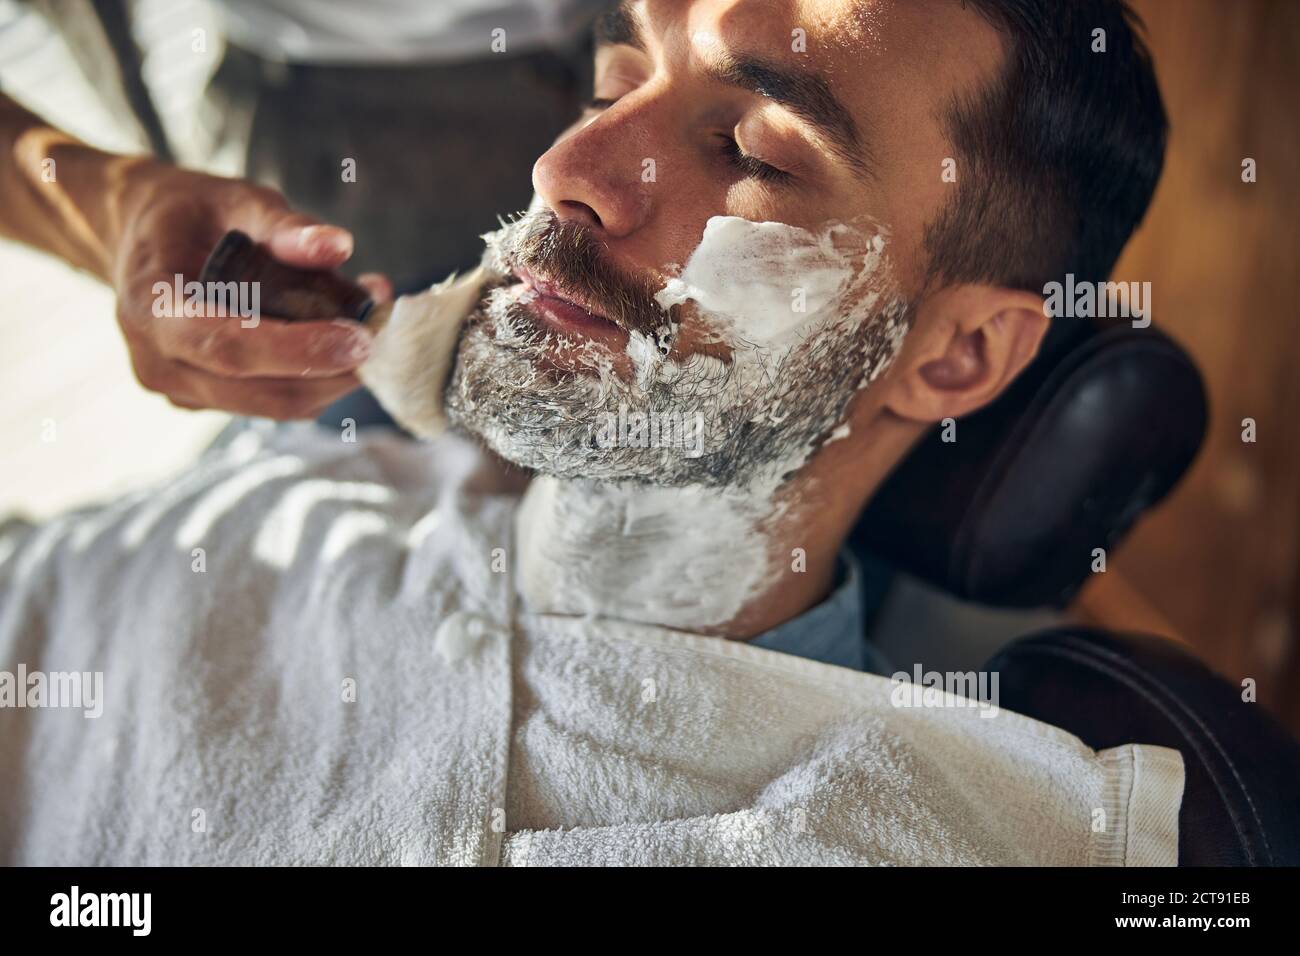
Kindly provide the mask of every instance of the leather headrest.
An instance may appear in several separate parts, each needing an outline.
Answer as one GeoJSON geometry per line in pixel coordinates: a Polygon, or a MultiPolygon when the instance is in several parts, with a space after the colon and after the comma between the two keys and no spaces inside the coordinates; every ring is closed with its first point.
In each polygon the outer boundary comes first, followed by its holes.
{"type": "Polygon", "coordinates": [[[955,442],[944,442],[941,428],[932,430],[895,470],[869,504],[852,535],[852,544],[963,599],[1006,607],[1064,606],[1091,573],[1096,547],[1111,552],[1139,515],[1166,495],[1189,466],[1201,444],[1207,421],[1206,397],[1198,370],[1180,347],[1157,329],[1110,324],[1104,329],[1078,320],[1057,318],[1042,352],[998,401],[956,423],[955,442]]]}

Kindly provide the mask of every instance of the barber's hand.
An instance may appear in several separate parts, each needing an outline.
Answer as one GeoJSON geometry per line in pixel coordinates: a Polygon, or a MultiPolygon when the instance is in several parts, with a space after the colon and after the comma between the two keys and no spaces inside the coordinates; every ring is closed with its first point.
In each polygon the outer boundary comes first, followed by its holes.
{"type": "MultiPolygon", "coordinates": [[[[261,315],[255,324],[238,316],[158,314],[156,283],[197,282],[207,254],[226,231],[237,228],[268,247],[274,257],[287,264],[310,269],[335,269],[352,254],[352,236],[340,227],[325,225],[291,210],[278,192],[241,181],[208,176],[149,161],[132,168],[122,185],[120,227],[112,257],[112,281],[118,296],[117,316],[127,342],[135,374],[145,388],[162,393],[179,407],[220,409],[234,413],[283,419],[310,418],[359,385],[354,371],[368,356],[372,335],[358,323],[323,314],[318,321],[289,322],[261,315]]],[[[382,276],[370,275],[359,278],[379,302],[391,298],[391,286],[382,276]]]]}

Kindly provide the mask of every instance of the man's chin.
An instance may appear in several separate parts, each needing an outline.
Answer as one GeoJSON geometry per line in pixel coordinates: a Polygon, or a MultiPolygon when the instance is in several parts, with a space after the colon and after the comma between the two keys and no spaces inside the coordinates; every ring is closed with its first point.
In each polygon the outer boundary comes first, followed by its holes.
{"type": "Polygon", "coordinates": [[[578,372],[566,375],[548,368],[554,336],[537,335],[534,327],[500,311],[490,310],[464,330],[445,400],[448,418],[461,430],[480,439],[499,456],[521,467],[558,478],[642,483],[672,487],[691,485],[738,489],[777,482],[802,465],[821,437],[840,419],[857,375],[842,342],[827,337],[816,341],[825,366],[770,367],[748,379],[737,379],[734,364],[698,356],[683,365],[669,361],[648,381],[634,383],[587,365],[588,351],[578,372]]]}
{"type": "Polygon", "coordinates": [[[634,434],[629,441],[627,405],[612,397],[605,382],[588,366],[580,363],[576,370],[548,369],[549,355],[502,346],[488,329],[478,328],[466,332],[446,395],[446,411],[454,428],[479,440],[499,456],[519,467],[560,479],[642,483],[669,486],[697,483],[707,479],[699,462],[691,459],[697,445],[690,448],[653,446],[634,434]]]}

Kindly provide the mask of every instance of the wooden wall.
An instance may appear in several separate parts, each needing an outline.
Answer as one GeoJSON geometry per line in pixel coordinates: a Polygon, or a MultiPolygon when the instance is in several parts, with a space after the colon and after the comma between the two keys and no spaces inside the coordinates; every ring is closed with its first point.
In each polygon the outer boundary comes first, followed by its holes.
{"type": "Polygon", "coordinates": [[[1146,519],[1080,597],[1081,613],[1111,627],[1163,628],[1191,645],[1209,664],[1236,682],[1251,676],[1258,684],[1259,700],[1300,734],[1300,466],[1300,62],[1300,1],[1276,0],[1133,0],[1145,23],[1173,129],[1165,173],[1147,220],[1126,251],[1116,278],[1152,282],[1153,321],[1184,345],[1198,362],[1209,388],[1212,419],[1206,445],[1191,473],[1163,506],[1146,519]],[[1242,160],[1248,157],[1257,161],[1257,183],[1242,182],[1242,160]],[[1257,422],[1257,442],[1242,442],[1244,418],[1257,422]]]}

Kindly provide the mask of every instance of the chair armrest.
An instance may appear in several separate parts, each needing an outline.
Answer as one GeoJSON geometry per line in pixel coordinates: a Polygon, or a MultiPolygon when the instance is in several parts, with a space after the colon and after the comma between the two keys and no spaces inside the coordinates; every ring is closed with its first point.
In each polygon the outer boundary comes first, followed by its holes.
{"type": "Polygon", "coordinates": [[[1180,750],[1185,761],[1185,791],[1179,818],[1179,862],[1180,866],[1300,865],[1300,745],[1257,703],[1243,702],[1240,689],[1217,675],[1179,645],[1162,638],[1072,627],[1039,633],[1009,644],[985,665],[999,674],[1000,706],[1064,728],[1098,750],[1129,743],[1155,744],[1180,750]]]}

